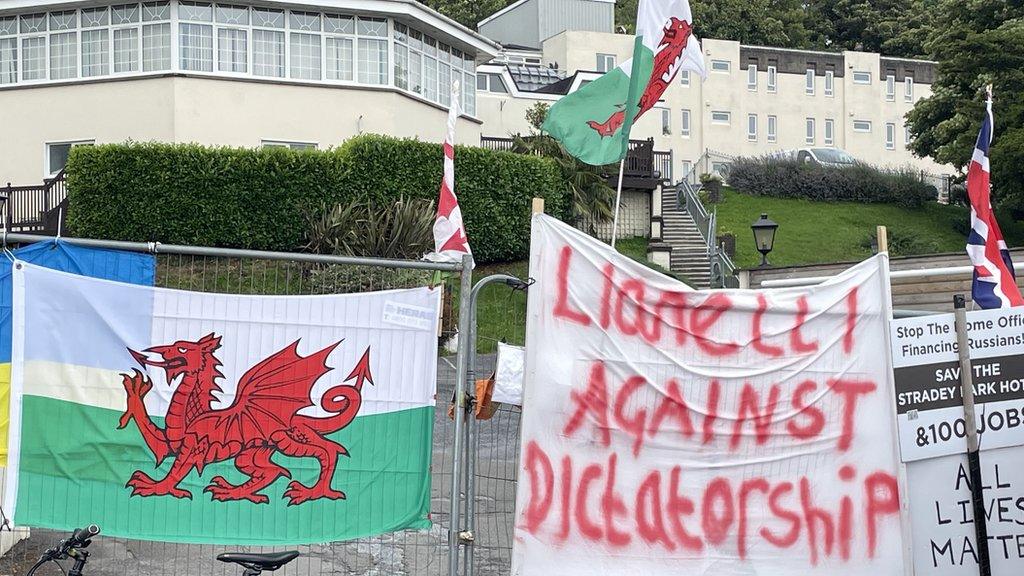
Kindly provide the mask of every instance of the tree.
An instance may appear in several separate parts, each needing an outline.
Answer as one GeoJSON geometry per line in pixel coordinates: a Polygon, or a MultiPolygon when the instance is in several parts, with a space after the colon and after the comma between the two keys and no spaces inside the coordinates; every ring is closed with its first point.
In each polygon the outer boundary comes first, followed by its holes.
{"type": "Polygon", "coordinates": [[[1018,96],[1024,93],[1024,4],[1001,0],[941,0],[934,15],[933,30],[925,46],[929,56],[939,62],[939,74],[931,96],[918,102],[907,118],[913,140],[910,146],[914,152],[963,169],[968,165],[984,114],[984,87],[991,82],[995,91],[995,138],[991,150],[993,193],[995,200],[1013,210],[1015,218],[1024,218],[1024,100],[1018,96]]]}
{"type": "Polygon", "coordinates": [[[822,48],[879,52],[887,56],[920,57],[925,53],[924,44],[931,25],[931,15],[938,0],[810,0],[806,5],[812,44],[822,48]]]}
{"type": "Polygon", "coordinates": [[[604,168],[588,165],[569,154],[559,142],[542,131],[542,126],[550,107],[546,102],[536,102],[526,113],[526,120],[531,126],[531,132],[527,137],[514,136],[513,151],[526,154],[534,154],[554,160],[561,170],[567,191],[571,194],[573,213],[577,221],[588,221],[592,224],[596,222],[606,221],[612,217],[612,203],[615,192],[606,181],[604,168]]]}
{"type": "MultiPolygon", "coordinates": [[[[735,40],[747,44],[765,45],[794,48],[807,47],[811,38],[806,26],[807,13],[804,8],[802,0],[705,0],[692,3],[695,32],[698,38],[709,38],[735,40]]],[[[616,24],[631,33],[635,33],[635,23],[638,7],[638,0],[616,1],[616,24]]]]}
{"type": "Polygon", "coordinates": [[[511,4],[513,0],[423,0],[423,3],[473,30],[477,30],[477,25],[480,21],[511,4]]]}

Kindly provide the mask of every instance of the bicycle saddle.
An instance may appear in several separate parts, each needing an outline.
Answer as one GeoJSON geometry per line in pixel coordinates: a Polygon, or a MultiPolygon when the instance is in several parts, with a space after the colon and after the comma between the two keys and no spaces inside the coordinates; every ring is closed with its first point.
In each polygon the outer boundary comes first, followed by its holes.
{"type": "Polygon", "coordinates": [[[260,554],[256,553],[222,553],[217,556],[218,561],[229,563],[235,563],[248,568],[253,567],[262,570],[273,571],[278,569],[293,560],[299,556],[299,552],[295,551],[285,551],[287,552],[267,553],[260,554]]]}

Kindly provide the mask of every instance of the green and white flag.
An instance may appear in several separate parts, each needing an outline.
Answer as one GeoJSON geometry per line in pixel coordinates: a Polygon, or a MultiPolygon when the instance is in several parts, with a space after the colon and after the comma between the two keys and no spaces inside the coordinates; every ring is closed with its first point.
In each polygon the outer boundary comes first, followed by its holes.
{"type": "Polygon", "coordinates": [[[67,274],[20,262],[14,264],[11,435],[5,509],[18,525],[66,530],[94,522],[108,535],[162,541],[243,545],[290,545],[344,540],[403,529],[429,527],[431,443],[436,385],[437,331],[441,291],[426,288],[330,296],[254,296],[199,293],[132,285],[67,274]]]}
{"type": "Polygon", "coordinates": [[[573,93],[564,97],[552,107],[543,126],[544,130],[563,144],[567,151],[584,162],[594,165],[603,165],[617,162],[624,157],[628,148],[629,135],[633,122],[656,104],[681,70],[691,70],[705,77],[706,71],[699,41],[692,34],[692,16],[688,0],[640,0],[633,58],[573,93]]]}

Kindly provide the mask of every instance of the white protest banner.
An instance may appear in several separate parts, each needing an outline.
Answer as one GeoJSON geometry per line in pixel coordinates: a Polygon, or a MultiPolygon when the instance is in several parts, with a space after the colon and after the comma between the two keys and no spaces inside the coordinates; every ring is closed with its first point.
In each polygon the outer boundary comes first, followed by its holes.
{"type": "MultiPolygon", "coordinates": [[[[978,576],[978,563],[967,456],[961,454],[912,462],[907,466],[910,512],[913,523],[914,576],[978,576]]],[[[981,453],[982,490],[989,540],[989,553],[993,576],[1016,576],[1024,573],[1024,447],[1013,447],[985,451],[981,453]]]]}
{"type": "Polygon", "coordinates": [[[530,274],[538,282],[531,287],[528,306],[527,353],[513,567],[514,575],[690,574],[786,576],[797,574],[891,575],[904,573],[910,563],[901,524],[897,452],[886,322],[889,316],[886,256],[880,255],[819,286],[754,292],[735,290],[698,292],[651,270],[553,218],[538,214],[533,220],[530,274]]]}
{"type": "MultiPolygon", "coordinates": [[[[953,314],[943,314],[895,321],[890,324],[901,453],[904,462],[966,452],[966,431],[962,403],[958,350],[953,314]]],[[[1024,445],[1024,308],[972,311],[967,314],[969,339],[971,351],[979,442],[982,450],[1024,445]]]]}

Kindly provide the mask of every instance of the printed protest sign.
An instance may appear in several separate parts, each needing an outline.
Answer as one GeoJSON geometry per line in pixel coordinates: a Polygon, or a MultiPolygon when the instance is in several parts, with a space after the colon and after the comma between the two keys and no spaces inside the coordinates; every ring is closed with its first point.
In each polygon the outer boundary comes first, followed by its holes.
{"type": "MultiPolygon", "coordinates": [[[[907,467],[913,539],[914,576],[978,576],[978,560],[968,467],[966,455],[960,454],[912,462],[907,467]]],[[[981,455],[982,493],[989,540],[989,553],[993,576],[1024,575],[1024,460],[1024,446],[983,451],[981,455]]]]}
{"type": "Polygon", "coordinates": [[[814,573],[865,576],[902,574],[910,562],[901,527],[897,451],[887,337],[888,299],[885,255],[880,255],[817,287],[763,291],[697,292],[622,255],[553,218],[538,214],[533,220],[530,273],[538,282],[531,287],[528,306],[527,351],[513,569],[515,575],[696,574],[777,576],[814,573]]]}
{"type": "MultiPolygon", "coordinates": [[[[957,340],[953,314],[945,314],[898,320],[891,323],[891,336],[899,433],[902,459],[906,462],[966,452],[966,430],[963,412],[957,340]]],[[[977,424],[981,450],[1024,445],[1024,310],[1017,308],[975,311],[967,313],[968,333],[971,350],[977,424]]]]}
{"type": "Polygon", "coordinates": [[[108,535],[175,542],[254,545],[315,543],[344,540],[403,529],[429,527],[431,445],[436,374],[439,291],[426,288],[326,296],[246,296],[159,289],[77,276],[18,262],[14,266],[10,467],[4,507],[18,525],[62,529],[97,522],[108,535]]]}

